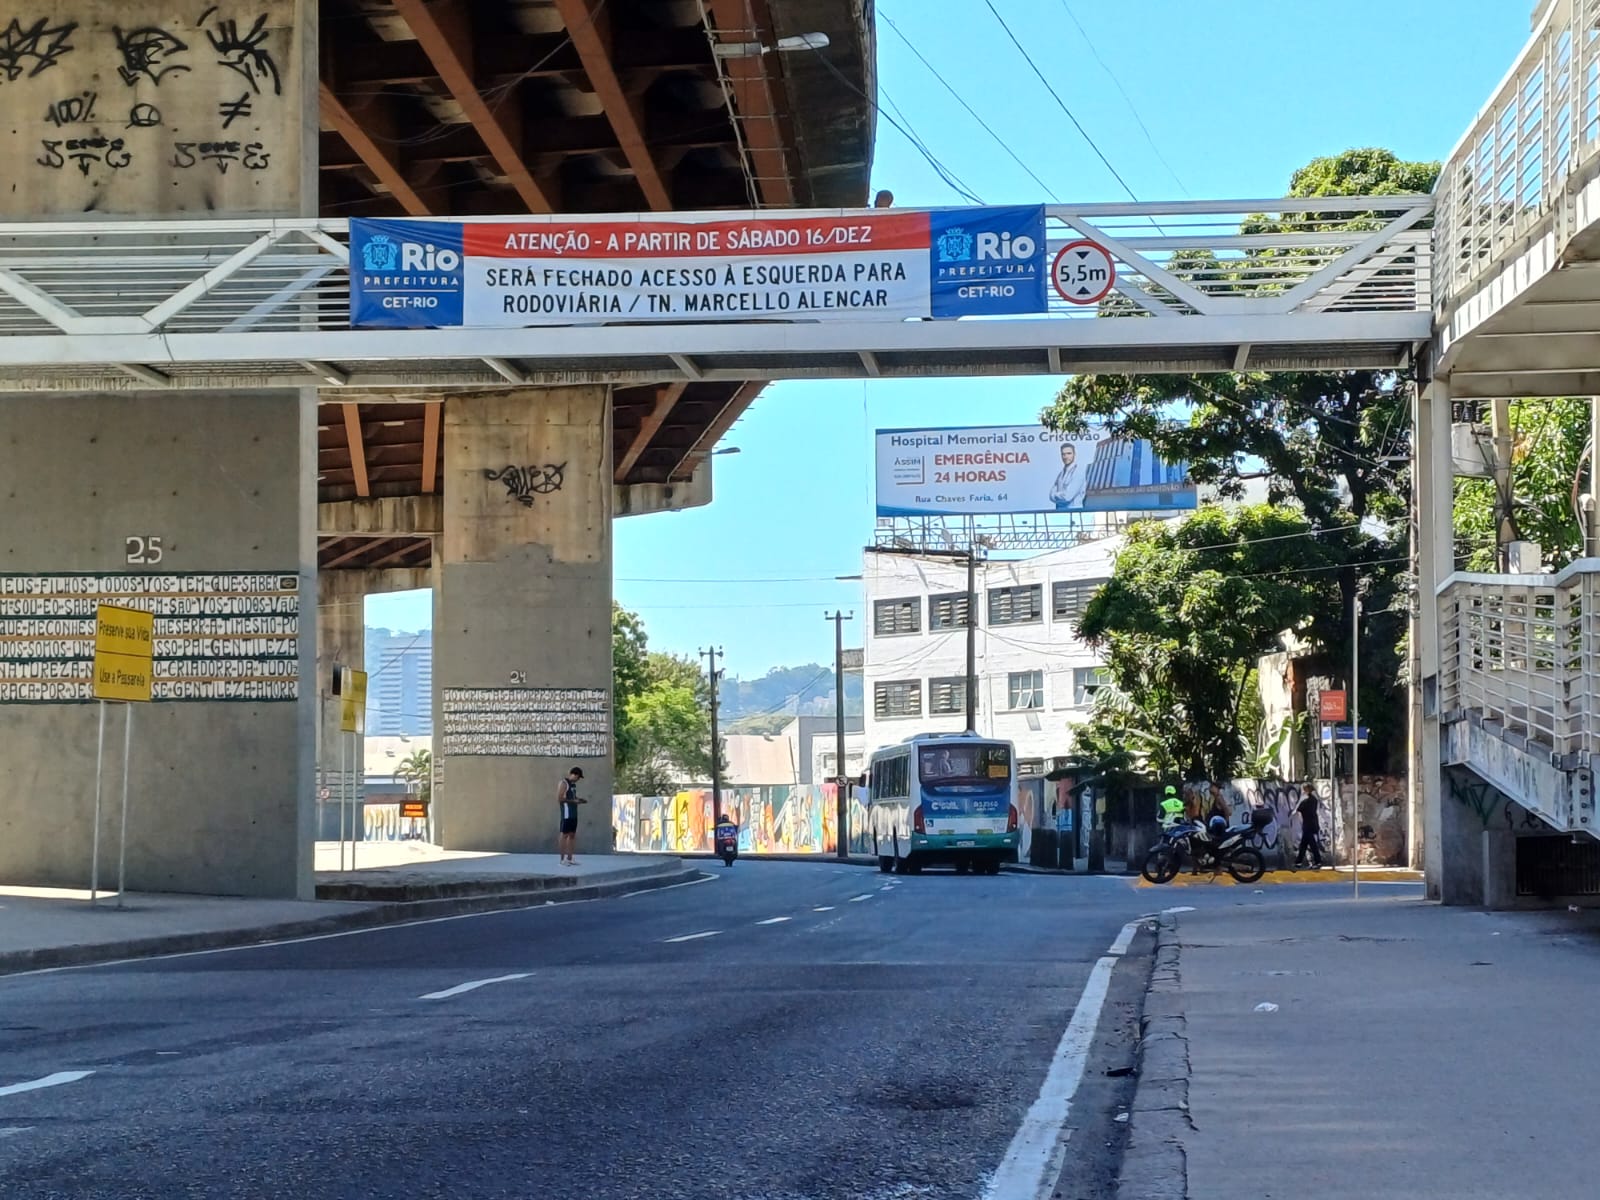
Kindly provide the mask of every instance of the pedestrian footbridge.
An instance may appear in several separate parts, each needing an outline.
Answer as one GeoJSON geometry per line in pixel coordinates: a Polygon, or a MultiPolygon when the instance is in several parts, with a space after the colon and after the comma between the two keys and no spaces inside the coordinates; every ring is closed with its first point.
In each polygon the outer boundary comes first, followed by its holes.
{"type": "MultiPolygon", "coordinates": [[[[1047,256],[1091,242],[1115,278],[1075,303],[1053,289],[1046,310],[1028,315],[896,320],[684,320],[514,328],[360,328],[352,322],[351,222],[325,217],[0,222],[0,387],[32,442],[16,469],[30,471],[48,443],[75,447],[73,420],[111,421],[110,410],[71,408],[77,397],[124,392],[150,410],[149,428],[188,423],[185,454],[220,444],[215,407],[294,392],[302,432],[291,437],[265,416],[229,443],[344,488],[316,455],[348,451],[349,491],[323,500],[367,505],[358,512],[295,518],[298,540],[252,547],[268,565],[303,563],[301,579],[354,561],[340,538],[377,539],[357,567],[433,569],[461,591],[481,564],[517,557],[519,587],[548,588],[553,568],[524,559],[528,544],[558,545],[553,562],[594,575],[596,596],[608,595],[610,482],[674,488],[710,482],[705,457],[765,380],[1108,373],[1397,369],[1419,379],[1415,441],[1420,661],[1413,715],[1427,867],[1436,893],[1461,852],[1459,812],[1444,795],[1450,770],[1467,771],[1555,831],[1596,831],[1591,769],[1600,736],[1600,557],[1583,559],[1559,576],[1453,574],[1451,405],[1458,400],[1600,392],[1600,0],[1546,0],[1524,52],[1449,159],[1435,195],[1051,205],[1044,209],[1047,256]],[[631,476],[676,407],[696,407],[694,444],[674,445],[664,468],[631,476]],[[415,484],[389,460],[381,429],[416,418],[415,484]],[[548,494],[566,485],[581,519],[550,519],[548,494]],[[343,411],[332,426],[308,415],[319,401],[343,411]],[[444,500],[443,517],[419,503],[444,500]]],[[[102,570],[163,531],[86,525],[72,571],[102,570]]],[[[494,651],[444,691],[447,700],[501,703],[503,654],[494,651]]],[[[673,222],[849,217],[840,209],[730,212],[671,213],[673,222]]],[[[483,219],[568,227],[662,218],[535,214],[483,219]]],[[[580,697],[594,715],[584,753],[605,757],[604,688],[580,697]]],[[[102,461],[123,443],[84,424],[83,446],[54,452],[102,461]]],[[[303,515],[313,487],[275,478],[276,504],[303,515]]],[[[219,497],[236,506],[262,503],[231,474],[219,497]]],[[[171,488],[185,520],[213,514],[171,488]]],[[[494,756],[475,742],[463,755],[494,756]]],[[[507,594],[502,578],[484,596],[507,594]]]]}

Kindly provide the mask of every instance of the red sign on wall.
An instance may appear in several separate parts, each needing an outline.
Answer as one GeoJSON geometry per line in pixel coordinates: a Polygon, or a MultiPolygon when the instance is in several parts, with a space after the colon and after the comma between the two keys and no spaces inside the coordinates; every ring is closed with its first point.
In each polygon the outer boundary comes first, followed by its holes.
{"type": "Polygon", "coordinates": [[[1321,692],[1319,698],[1319,720],[1323,722],[1342,722],[1347,720],[1347,693],[1342,690],[1321,692]]]}

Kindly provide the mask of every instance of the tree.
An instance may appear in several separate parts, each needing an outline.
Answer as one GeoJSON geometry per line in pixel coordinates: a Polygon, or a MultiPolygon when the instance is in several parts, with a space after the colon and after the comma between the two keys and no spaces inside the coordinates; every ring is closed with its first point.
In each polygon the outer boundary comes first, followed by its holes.
{"type": "MultiPolygon", "coordinates": [[[[1341,542],[1362,536],[1348,531],[1332,539],[1310,536],[1314,529],[1300,512],[1280,506],[1258,505],[1229,510],[1203,509],[1180,523],[1152,522],[1135,526],[1115,562],[1112,577],[1092,598],[1079,625],[1080,635],[1106,653],[1109,671],[1119,690],[1133,701],[1124,726],[1140,731],[1147,761],[1158,768],[1211,779],[1231,778],[1254,744],[1245,740],[1241,717],[1258,658],[1277,649],[1284,632],[1308,630],[1333,587],[1327,571],[1343,561],[1341,542]]],[[[1085,743],[1084,752],[1128,748],[1085,743]]],[[[1105,739],[1105,724],[1088,737],[1105,739]]]]}
{"type": "MultiPolygon", "coordinates": [[[[1512,517],[1517,536],[1539,543],[1547,569],[1558,571],[1583,553],[1583,529],[1573,506],[1573,490],[1580,484],[1582,461],[1589,436],[1589,401],[1585,398],[1512,400],[1509,407],[1512,436],[1512,517]]],[[[1454,516],[1458,559],[1468,571],[1490,572],[1497,569],[1493,480],[1464,478],[1455,481],[1454,516]]]]}
{"type": "MultiPolygon", "coordinates": [[[[1372,518],[1392,525],[1405,517],[1409,487],[1410,385],[1393,371],[1340,372],[1086,375],[1069,380],[1042,418],[1049,427],[1079,435],[1093,429],[1105,436],[1144,439],[1167,461],[1187,462],[1193,480],[1232,500],[1241,497],[1250,478],[1264,478],[1268,503],[1294,502],[1317,531],[1349,530],[1372,518]]],[[[1376,752],[1399,721],[1399,680],[1405,611],[1403,552],[1366,538],[1346,538],[1350,557],[1336,577],[1339,599],[1323,604],[1308,635],[1324,654],[1323,669],[1337,674],[1350,660],[1350,610],[1359,588],[1369,617],[1363,628],[1363,722],[1372,724],[1376,752]]],[[[1431,190],[1440,169],[1437,163],[1403,161],[1386,149],[1357,149],[1312,161],[1293,174],[1289,195],[1299,197],[1409,194],[1431,190]]],[[[1251,216],[1240,232],[1326,231],[1335,221],[1348,229],[1371,228],[1378,217],[1306,213],[1251,216]]],[[[1170,265],[1179,277],[1241,273],[1205,250],[1176,252],[1170,265]]],[[[1251,249],[1241,263],[1273,252],[1251,249]]]]}
{"type": "Polygon", "coordinates": [[[626,714],[629,700],[647,685],[647,638],[641,618],[613,601],[613,733],[616,758],[619,768],[632,757],[633,749],[626,714]]]}
{"type": "Polygon", "coordinates": [[[648,635],[640,616],[613,604],[613,695],[616,781],[620,790],[654,795],[674,791],[685,778],[702,779],[710,775],[709,685],[695,660],[648,650],[648,635]]]}
{"type": "Polygon", "coordinates": [[[431,751],[419,748],[414,750],[396,766],[395,776],[410,784],[418,784],[420,797],[425,801],[431,800],[432,773],[433,763],[431,751]]]}

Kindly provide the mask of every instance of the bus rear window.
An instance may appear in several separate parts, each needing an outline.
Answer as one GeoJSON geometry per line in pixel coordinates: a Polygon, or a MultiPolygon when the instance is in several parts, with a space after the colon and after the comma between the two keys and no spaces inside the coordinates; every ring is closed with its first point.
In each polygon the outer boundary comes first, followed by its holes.
{"type": "Polygon", "coordinates": [[[920,747],[919,756],[919,776],[924,786],[946,783],[969,783],[980,780],[1008,781],[1012,774],[1010,747],[1000,744],[963,743],[954,745],[932,745],[920,747]]]}

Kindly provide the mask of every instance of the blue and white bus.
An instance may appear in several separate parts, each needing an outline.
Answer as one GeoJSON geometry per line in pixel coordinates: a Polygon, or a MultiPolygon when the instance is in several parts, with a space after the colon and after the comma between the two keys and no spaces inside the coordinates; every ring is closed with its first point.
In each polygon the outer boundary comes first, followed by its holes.
{"type": "Polygon", "coordinates": [[[959,872],[999,873],[1001,863],[1017,861],[1018,817],[1014,747],[1010,742],[966,734],[920,734],[872,753],[868,768],[868,824],[882,872],[916,873],[928,863],[949,863],[959,872]]]}

